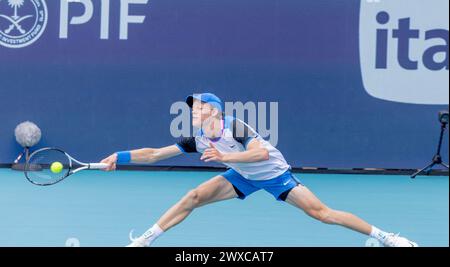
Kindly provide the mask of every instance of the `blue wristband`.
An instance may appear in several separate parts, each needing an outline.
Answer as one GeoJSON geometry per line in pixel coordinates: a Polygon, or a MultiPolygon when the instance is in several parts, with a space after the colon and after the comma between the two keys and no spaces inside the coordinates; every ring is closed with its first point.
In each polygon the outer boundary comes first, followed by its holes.
{"type": "Polygon", "coordinates": [[[117,155],[117,163],[130,163],[131,159],[131,152],[129,151],[121,151],[116,153],[117,155]]]}

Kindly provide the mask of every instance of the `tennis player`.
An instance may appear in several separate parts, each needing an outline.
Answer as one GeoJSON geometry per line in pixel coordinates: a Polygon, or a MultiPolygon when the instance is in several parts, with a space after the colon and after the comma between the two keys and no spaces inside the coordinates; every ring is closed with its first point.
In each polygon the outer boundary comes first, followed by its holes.
{"type": "Polygon", "coordinates": [[[201,153],[201,159],[205,162],[218,162],[228,166],[229,170],[205,182],[189,192],[174,205],[150,228],[143,234],[135,239],[130,235],[131,243],[128,247],[145,247],[149,246],[164,233],[184,220],[195,209],[210,203],[236,198],[244,199],[256,191],[263,189],[273,195],[276,200],[286,202],[302,210],[308,215],[321,222],[328,224],[339,225],[372,237],[380,241],[384,246],[395,247],[417,247],[417,244],[397,234],[385,232],[350,213],[332,209],[323,203],[304,185],[299,182],[290,171],[291,167],[286,161],[281,153],[248,125],[238,119],[223,115],[223,103],[218,97],[210,93],[188,95],[186,102],[192,110],[193,126],[201,130],[193,137],[182,138],[177,144],[160,148],[146,148],[128,151],[117,152],[100,161],[109,165],[107,171],[115,170],[116,164],[125,163],[153,163],[186,153],[201,153]]]}

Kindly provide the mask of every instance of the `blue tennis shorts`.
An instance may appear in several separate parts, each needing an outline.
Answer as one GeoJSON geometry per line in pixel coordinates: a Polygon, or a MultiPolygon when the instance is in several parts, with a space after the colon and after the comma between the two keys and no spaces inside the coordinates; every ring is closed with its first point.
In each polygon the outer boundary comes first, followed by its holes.
{"type": "Polygon", "coordinates": [[[220,174],[225,178],[233,185],[235,190],[239,197],[237,198],[244,199],[251,194],[259,190],[263,189],[268,192],[274,196],[276,200],[281,201],[285,201],[290,191],[295,187],[300,184],[301,184],[296,178],[289,170],[279,176],[269,180],[257,181],[247,179],[241,176],[239,173],[232,169],[220,174]]]}

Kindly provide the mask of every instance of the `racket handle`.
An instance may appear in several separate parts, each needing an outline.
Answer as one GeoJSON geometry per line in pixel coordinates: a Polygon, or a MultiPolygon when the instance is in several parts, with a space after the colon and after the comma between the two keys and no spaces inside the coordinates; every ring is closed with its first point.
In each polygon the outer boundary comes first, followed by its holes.
{"type": "Polygon", "coordinates": [[[89,169],[104,169],[108,167],[108,164],[104,163],[90,163],[89,165],[89,169]]]}

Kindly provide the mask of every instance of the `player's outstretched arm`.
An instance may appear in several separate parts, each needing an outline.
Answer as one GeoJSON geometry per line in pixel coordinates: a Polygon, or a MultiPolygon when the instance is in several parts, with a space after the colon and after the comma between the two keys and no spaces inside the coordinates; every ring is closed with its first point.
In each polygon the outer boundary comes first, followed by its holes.
{"type": "Polygon", "coordinates": [[[182,154],[182,151],[175,145],[165,147],[159,148],[145,148],[127,151],[119,152],[113,154],[102,160],[101,163],[105,163],[108,164],[108,168],[104,169],[107,171],[116,170],[116,164],[121,162],[126,163],[126,162],[135,163],[141,163],[150,164],[182,154]]]}

